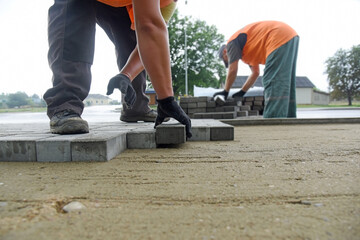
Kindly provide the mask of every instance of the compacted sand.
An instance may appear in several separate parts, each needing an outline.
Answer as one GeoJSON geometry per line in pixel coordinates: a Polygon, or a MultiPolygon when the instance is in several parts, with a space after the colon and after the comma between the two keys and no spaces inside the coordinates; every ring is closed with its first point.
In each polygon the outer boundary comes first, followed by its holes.
{"type": "Polygon", "coordinates": [[[0,239],[180,239],[360,239],[360,124],[339,124],[332,125],[252,126],[235,128],[235,140],[218,142],[189,142],[179,146],[149,150],[127,150],[115,159],[105,163],[0,163],[0,239]],[[66,213],[61,208],[74,200],[82,203],[86,208],[82,210],[66,213]]]}

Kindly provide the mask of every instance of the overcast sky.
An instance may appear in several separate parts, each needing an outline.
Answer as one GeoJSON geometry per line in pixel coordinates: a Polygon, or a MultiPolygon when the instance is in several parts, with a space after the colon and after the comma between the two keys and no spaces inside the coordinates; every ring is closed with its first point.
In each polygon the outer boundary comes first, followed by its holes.
{"type": "MultiPolygon", "coordinates": [[[[235,32],[244,26],[255,21],[268,20],[276,20],[285,22],[294,28],[300,36],[300,42],[298,58],[297,76],[307,76],[320,90],[327,91],[328,87],[327,77],[324,73],[326,59],[332,56],[340,48],[349,49],[354,45],[360,44],[360,0],[253,0],[249,1],[237,0],[188,0],[185,6],[185,0],[178,0],[178,8],[181,15],[189,15],[196,19],[205,21],[210,25],[216,25],[220,33],[227,39],[235,32]]],[[[51,85],[51,72],[48,66],[47,57],[48,46],[47,39],[47,10],[54,2],[50,0],[0,0],[0,93],[14,93],[18,91],[23,91],[30,95],[35,93],[42,96],[51,85]]],[[[91,93],[105,94],[108,80],[118,72],[116,65],[113,45],[107,38],[101,28],[97,28],[95,56],[94,64],[92,68],[93,78],[92,82],[91,93]]],[[[247,75],[251,72],[248,67],[240,61],[238,75],[247,75]]],[[[121,95],[112,95],[113,99],[117,98],[121,95]]]]}

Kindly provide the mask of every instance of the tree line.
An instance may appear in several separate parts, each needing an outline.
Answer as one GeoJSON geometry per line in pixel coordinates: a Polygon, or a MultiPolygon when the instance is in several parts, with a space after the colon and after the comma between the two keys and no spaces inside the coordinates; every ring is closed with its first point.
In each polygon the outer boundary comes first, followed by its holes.
{"type": "Polygon", "coordinates": [[[45,101],[36,94],[31,95],[33,96],[29,96],[24,92],[15,92],[17,93],[12,93],[8,94],[2,93],[0,96],[0,107],[1,109],[10,108],[31,107],[46,107],[46,105],[45,101]]]}

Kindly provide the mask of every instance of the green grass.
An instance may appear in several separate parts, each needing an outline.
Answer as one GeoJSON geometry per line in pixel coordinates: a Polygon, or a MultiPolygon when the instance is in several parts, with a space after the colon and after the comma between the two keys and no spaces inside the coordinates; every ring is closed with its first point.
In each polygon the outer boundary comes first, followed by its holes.
{"type": "Polygon", "coordinates": [[[8,113],[25,112],[46,112],[46,107],[41,108],[39,107],[35,107],[33,108],[16,108],[4,109],[0,109],[0,113],[8,113]]]}
{"type": "Polygon", "coordinates": [[[335,103],[337,104],[330,103],[329,105],[305,105],[301,104],[297,105],[297,108],[337,108],[341,107],[342,108],[347,107],[345,108],[349,107],[348,108],[360,107],[360,104],[358,103],[356,103],[351,106],[347,105],[347,103],[339,104],[335,103]]]}

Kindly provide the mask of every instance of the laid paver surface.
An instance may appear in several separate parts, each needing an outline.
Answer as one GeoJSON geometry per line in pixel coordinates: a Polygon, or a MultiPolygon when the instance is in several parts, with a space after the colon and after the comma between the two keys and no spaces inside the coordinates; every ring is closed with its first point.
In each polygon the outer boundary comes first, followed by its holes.
{"type": "MultiPolygon", "coordinates": [[[[68,162],[72,161],[76,162],[91,161],[108,161],[120,154],[126,149],[132,149],[155,148],[159,145],[180,144],[186,143],[185,126],[172,119],[168,122],[162,124],[154,128],[154,123],[125,123],[120,121],[107,123],[96,123],[90,124],[90,133],[86,134],[60,135],[50,133],[48,124],[43,123],[39,124],[0,124],[0,161],[27,162],[44,162],[48,161],[53,162],[68,162]]],[[[217,120],[194,120],[192,122],[192,129],[193,137],[187,141],[200,141],[229,140],[234,140],[233,126],[221,122],[217,120]]]]}

